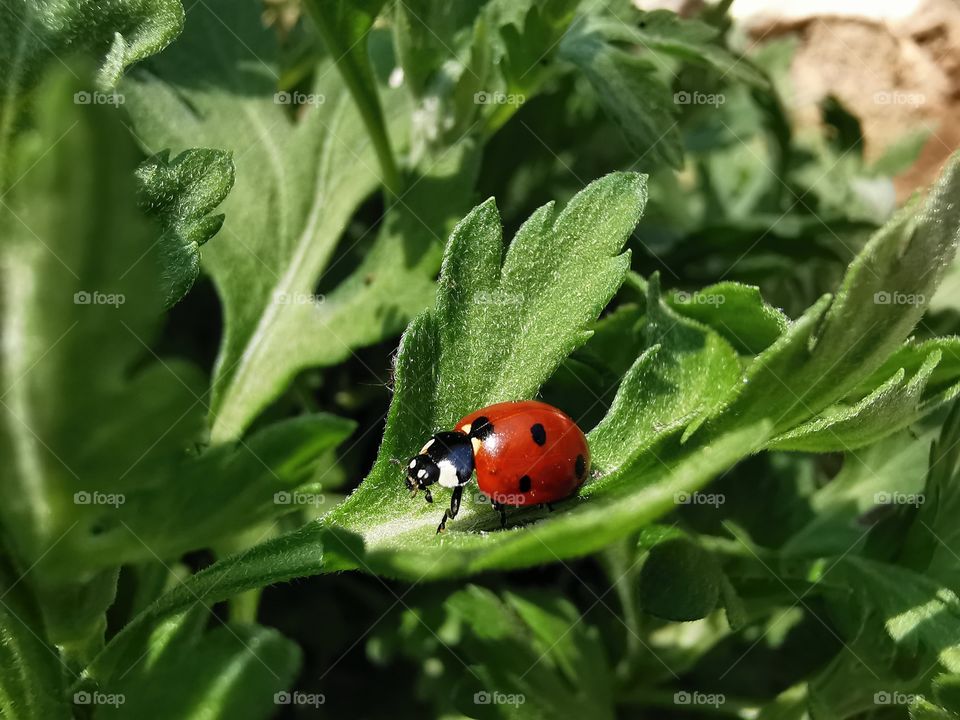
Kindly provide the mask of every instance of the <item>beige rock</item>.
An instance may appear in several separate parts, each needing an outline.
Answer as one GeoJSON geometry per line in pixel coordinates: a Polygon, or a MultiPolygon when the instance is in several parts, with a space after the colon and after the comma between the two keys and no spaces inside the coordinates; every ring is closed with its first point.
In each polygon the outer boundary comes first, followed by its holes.
{"type": "Polygon", "coordinates": [[[953,0],[923,0],[912,3],[832,3],[838,13],[821,15],[811,11],[809,2],[800,7],[791,2],[771,4],[780,14],[744,12],[744,3],[735,4],[735,12],[755,44],[786,35],[797,36],[799,43],[790,74],[796,93],[791,107],[799,124],[819,123],[818,103],[831,93],[860,118],[865,136],[865,152],[868,159],[877,159],[890,144],[915,129],[927,128],[931,133],[915,166],[894,180],[900,200],[916,188],[930,184],[949,155],[960,146],[960,18],[960,4],[953,0]]]}

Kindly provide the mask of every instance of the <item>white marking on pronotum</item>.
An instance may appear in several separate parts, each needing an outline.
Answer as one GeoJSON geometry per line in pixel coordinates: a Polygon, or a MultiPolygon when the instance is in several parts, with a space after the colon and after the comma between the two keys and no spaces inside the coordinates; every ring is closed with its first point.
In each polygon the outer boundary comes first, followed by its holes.
{"type": "Polygon", "coordinates": [[[420,453],[418,454],[423,454],[427,452],[427,451],[435,441],[434,438],[429,439],[427,442],[420,451],[420,453]]]}
{"type": "Polygon", "coordinates": [[[442,460],[437,463],[439,470],[439,477],[438,481],[441,486],[448,488],[455,488],[460,484],[455,465],[447,460],[442,460]]]}
{"type": "Polygon", "coordinates": [[[482,445],[481,441],[477,438],[472,438],[471,443],[474,453],[478,453],[482,445]]]}
{"type": "Polygon", "coordinates": [[[472,426],[473,425],[468,423],[463,426],[462,425],[461,431],[466,434],[469,434],[471,430],[472,426]]]}

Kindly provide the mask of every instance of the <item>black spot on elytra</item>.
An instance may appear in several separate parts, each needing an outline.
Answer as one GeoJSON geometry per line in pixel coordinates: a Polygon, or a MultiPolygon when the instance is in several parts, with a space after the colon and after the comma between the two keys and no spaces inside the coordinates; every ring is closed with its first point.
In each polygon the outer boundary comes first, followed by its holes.
{"type": "Polygon", "coordinates": [[[536,424],[532,425],[530,430],[534,441],[537,445],[542,446],[546,443],[546,434],[544,426],[537,422],[536,424]]]}
{"type": "Polygon", "coordinates": [[[519,489],[521,493],[525,493],[529,491],[532,483],[531,478],[527,475],[525,475],[520,478],[519,483],[519,489]]]}
{"type": "Polygon", "coordinates": [[[575,462],[575,472],[578,479],[582,479],[584,475],[586,467],[584,455],[577,455],[575,462]]]}
{"type": "Polygon", "coordinates": [[[469,434],[471,438],[475,438],[482,441],[494,432],[494,427],[487,417],[482,416],[475,419],[471,425],[471,429],[469,434]]]}

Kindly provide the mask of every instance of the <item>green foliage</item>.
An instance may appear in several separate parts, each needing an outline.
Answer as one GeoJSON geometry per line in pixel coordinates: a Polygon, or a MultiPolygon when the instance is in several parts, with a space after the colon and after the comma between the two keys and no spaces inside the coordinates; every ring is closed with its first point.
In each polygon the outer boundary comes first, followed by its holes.
{"type": "Polygon", "coordinates": [[[757,355],[772,345],[788,328],[788,320],[781,311],[765,303],[757,288],[731,282],[725,282],[705,287],[693,294],[679,290],[668,297],[668,302],[674,311],[709,326],[730,343],[741,355],[757,355]]]}
{"type": "MultiPolygon", "coordinates": [[[[916,324],[948,264],[953,260],[959,239],[960,209],[953,201],[960,179],[960,162],[954,158],[919,211],[906,208],[879,230],[850,266],[835,298],[823,297],[750,365],[740,392],[721,413],[719,426],[743,422],[744,418],[773,416],[778,432],[827,410],[879,367],[901,345],[916,324]],[[895,308],[888,304],[893,297],[905,299],[895,308]]],[[[919,378],[913,387],[897,391],[889,387],[853,412],[878,415],[913,406],[927,379],[918,371],[919,378]]],[[[828,420],[810,429],[811,434],[832,424],[828,420]]],[[[837,422],[847,422],[852,415],[846,412],[837,422]]]]}
{"type": "Polygon", "coordinates": [[[270,34],[260,27],[254,7],[239,11],[220,4],[194,7],[186,29],[173,46],[122,85],[138,136],[151,151],[170,147],[176,154],[196,145],[230,151],[239,179],[221,207],[226,215],[220,242],[209,245],[204,260],[223,300],[225,332],[211,399],[212,438],[216,441],[235,439],[300,368],[342,360],[354,343],[348,333],[342,333],[335,303],[321,303],[314,289],[353,210],[376,184],[375,157],[369,152],[362,123],[333,67],[324,68],[319,84],[306,90],[310,99],[299,122],[289,116],[290,106],[275,99],[278,49],[270,34]],[[217,88],[221,82],[237,91],[224,96],[217,88]],[[251,51],[258,59],[252,72],[246,68],[251,51]],[[224,21],[232,23],[231,32],[220,32],[224,21]]]}
{"type": "MultiPolygon", "coordinates": [[[[275,631],[261,627],[224,625],[204,632],[203,626],[208,614],[201,608],[176,617],[158,626],[152,635],[145,655],[125,673],[121,681],[111,687],[111,692],[123,696],[124,702],[116,704],[106,703],[97,708],[96,718],[190,717],[254,719],[268,717],[287,694],[285,690],[293,680],[300,662],[299,647],[275,631]]],[[[91,691],[79,690],[79,694],[91,691]]]]}
{"type": "MultiPolygon", "coordinates": [[[[484,692],[484,688],[497,688],[499,693],[524,697],[522,705],[531,704],[531,711],[522,714],[534,717],[556,718],[585,713],[602,718],[613,717],[610,670],[596,630],[581,623],[577,609],[563,599],[546,597],[542,594],[510,593],[502,600],[490,592],[474,585],[450,597],[446,604],[450,617],[464,626],[465,636],[462,641],[468,657],[480,660],[472,668],[478,692],[484,692]]],[[[502,709],[489,714],[493,717],[505,714],[502,709]]]]}
{"type": "Polygon", "coordinates": [[[225,198],[234,182],[234,166],[228,154],[214,150],[189,150],[170,161],[168,152],[162,152],[146,161],[137,169],[137,179],[140,186],[142,204],[147,212],[158,217],[164,229],[159,241],[162,290],[165,307],[170,307],[184,297],[198,277],[200,270],[200,247],[219,231],[224,221],[224,215],[208,215],[225,198]]]}
{"type": "Polygon", "coordinates": [[[643,563],[639,578],[639,604],[644,611],[657,617],[677,621],[691,621],[706,617],[715,609],[720,596],[722,576],[719,566],[711,554],[678,532],[659,532],[652,528],[641,534],[640,544],[649,546],[649,553],[643,563]]]}
{"type": "Polygon", "coordinates": [[[0,580],[3,602],[0,607],[0,700],[5,713],[13,717],[31,720],[66,718],[70,717],[64,698],[63,673],[56,651],[43,637],[43,620],[39,615],[36,599],[31,597],[28,585],[17,582],[11,568],[3,567],[0,580]]]}
{"type": "Polygon", "coordinates": [[[960,492],[960,325],[955,308],[960,160],[951,160],[930,192],[894,214],[889,175],[909,167],[919,133],[867,163],[859,118],[832,97],[821,103],[823,130],[796,133],[784,105],[790,46],[773,42],[743,57],[720,4],[691,20],[618,2],[320,2],[236,6],[226,1],[116,3],[12,3],[0,10],[0,168],[0,328],[0,454],[4,467],[0,530],[0,715],[12,718],[263,718],[327,701],[324,715],[553,718],[682,715],[701,710],[755,718],[895,717],[954,718],[960,710],[960,492]],[[546,508],[511,509],[506,528],[473,484],[443,535],[434,533],[449,494],[438,486],[433,505],[407,495],[403,464],[433,434],[487,403],[536,397],[566,409],[587,433],[593,467],[578,495],[546,508]]]}
{"type": "Polygon", "coordinates": [[[567,36],[564,42],[564,56],[582,72],[596,91],[601,104],[627,138],[631,147],[640,159],[650,158],[651,162],[664,163],[676,168],[682,164],[682,150],[674,116],[675,112],[668,87],[659,79],[656,66],[650,60],[630,54],[609,44],[597,35],[584,33],[567,36]]]}

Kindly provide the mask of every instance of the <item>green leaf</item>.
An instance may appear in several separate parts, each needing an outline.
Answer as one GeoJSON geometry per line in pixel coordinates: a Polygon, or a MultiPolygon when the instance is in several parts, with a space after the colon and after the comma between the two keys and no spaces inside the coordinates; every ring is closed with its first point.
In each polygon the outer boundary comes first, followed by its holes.
{"type": "MultiPolygon", "coordinates": [[[[469,141],[427,156],[411,175],[408,194],[388,211],[382,230],[357,267],[337,285],[327,279],[341,233],[360,202],[376,187],[375,157],[357,111],[329,59],[315,69],[318,80],[294,119],[289,116],[291,93],[275,95],[278,49],[271,32],[263,28],[253,5],[239,11],[225,0],[193,6],[186,33],[145,71],[137,72],[124,86],[138,136],[151,148],[173,148],[175,153],[196,145],[231,151],[237,170],[237,183],[221,207],[226,216],[219,241],[207,247],[203,261],[223,299],[225,332],[216,368],[211,407],[211,439],[215,443],[238,438],[262,410],[283,391],[299,370],[341,362],[358,346],[376,342],[398,331],[406,320],[429,302],[439,254],[436,233],[445,232],[451,213],[460,213],[470,201],[477,151],[469,141]],[[249,67],[251,53],[260,60],[249,67]]],[[[390,114],[404,116],[405,108],[390,106],[390,114]]]]}
{"type": "Polygon", "coordinates": [[[626,466],[660,439],[708,415],[723,401],[740,380],[740,365],[734,351],[720,335],[693,321],[680,317],[660,301],[658,279],[654,275],[648,286],[646,339],[648,348],[638,359],[624,377],[620,389],[606,417],[589,435],[594,465],[607,473],[626,466]],[[643,422],[637,422],[637,407],[643,407],[643,422]]]}
{"type": "Polygon", "coordinates": [[[191,613],[159,626],[138,664],[126,670],[122,678],[105,686],[99,692],[123,696],[124,702],[114,705],[106,703],[97,706],[95,717],[99,720],[129,718],[193,718],[258,720],[273,717],[281,704],[289,704],[287,689],[294,681],[300,664],[300,651],[296,644],[274,630],[257,626],[225,625],[207,632],[191,617],[197,614],[202,621],[206,613],[191,613]]]}
{"type": "MultiPolygon", "coordinates": [[[[486,36],[486,25],[480,18],[482,2],[475,0],[444,6],[430,0],[403,0],[396,3],[395,10],[394,36],[400,65],[403,69],[405,82],[415,96],[421,97],[430,89],[436,91],[443,87],[446,73],[451,71],[443,65],[450,59],[451,52],[455,52],[455,59],[462,63],[468,61],[466,48],[469,44],[475,53],[490,44],[486,36]]],[[[464,68],[464,74],[476,72],[480,66],[474,66],[469,69],[464,68]]]]}
{"type": "Polygon", "coordinates": [[[532,92],[544,78],[547,59],[555,53],[562,37],[573,19],[579,0],[548,0],[544,2],[520,2],[508,4],[493,5],[494,10],[500,10],[500,34],[503,45],[503,57],[500,64],[507,87],[511,92],[532,92]]]}
{"type": "Polygon", "coordinates": [[[4,562],[0,576],[0,678],[0,713],[11,720],[51,720],[72,718],[64,701],[64,669],[55,648],[44,636],[43,621],[35,601],[31,596],[28,584],[16,578],[4,562]]]}
{"type": "Polygon", "coordinates": [[[257,545],[246,551],[219,561],[184,580],[159,598],[123,628],[85,670],[85,675],[102,683],[108,682],[136,662],[143,652],[156,625],[202,602],[208,607],[248,590],[301,577],[356,568],[357,559],[363,554],[362,540],[354,534],[313,522],[296,531],[257,545]]]}
{"type": "Polygon", "coordinates": [[[911,338],[895,352],[876,370],[850,391],[847,399],[858,400],[872,392],[902,368],[908,376],[916,375],[932,355],[937,354],[940,358],[927,383],[924,404],[932,406],[938,404],[937,397],[942,394],[947,393],[960,377],[960,337],[942,337],[920,342],[911,338]]]}
{"type": "MultiPolygon", "coordinates": [[[[28,106],[25,96],[39,84],[45,69],[57,57],[62,64],[69,53],[84,49],[106,55],[98,74],[98,84],[103,91],[113,88],[126,68],[165,47],[183,27],[183,8],[179,0],[145,0],[141,2],[114,0],[65,3],[52,0],[12,0],[0,6],[0,74],[3,78],[3,101],[0,105],[0,188],[5,189],[17,176],[8,172],[12,164],[11,145],[21,112],[28,106]]],[[[89,95],[88,87],[77,91],[89,95]]]]}
{"type": "Polygon", "coordinates": [[[960,378],[945,391],[930,399],[925,399],[926,389],[932,375],[941,360],[941,352],[933,350],[914,375],[908,379],[902,368],[886,382],[856,404],[832,407],[816,418],[776,438],[769,446],[774,449],[814,451],[818,452],[852,450],[869,444],[915,422],[931,409],[954,398],[960,391],[960,378]]]}
{"type": "Polygon", "coordinates": [[[665,534],[659,532],[641,534],[640,547],[649,549],[641,569],[638,589],[641,608],[646,612],[658,617],[673,621],[690,621],[704,618],[715,609],[719,600],[723,574],[717,561],[710,553],[680,531],[665,534]]]}
{"type": "Polygon", "coordinates": [[[837,563],[830,571],[832,581],[849,584],[854,589],[865,612],[875,608],[880,614],[884,629],[893,641],[914,655],[927,655],[936,659],[945,670],[956,673],[960,667],[960,598],[953,592],[929,578],[901,567],[862,558],[848,556],[837,563]]]}
{"type": "Polygon", "coordinates": [[[943,674],[936,677],[932,684],[934,696],[938,704],[955,713],[960,712],[960,675],[954,674],[943,674]]]}
{"type": "Polygon", "coordinates": [[[41,69],[55,57],[61,57],[78,47],[107,52],[97,76],[103,89],[113,87],[125,69],[134,63],[160,51],[179,33],[183,25],[183,8],[179,0],[151,0],[135,3],[124,0],[111,0],[96,3],[89,0],[68,4],[45,0],[13,0],[3,6],[4,21],[0,25],[0,70],[3,74],[5,86],[4,97],[10,99],[30,88],[42,75],[41,69]]]}
{"type": "Polygon", "coordinates": [[[386,462],[388,452],[399,452],[405,456],[419,447],[424,434],[451,425],[470,410],[498,401],[532,396],[567,354],[589,337],[588,327],[622,282],[629,256],[618,252],[640,216],[645,199],[644,178],[630,174],[613,174],[590,185],[558,213],[551,204],[539,209],[522,225],[504,257],[500,218],[492,199],[479,206],[456,227],[446,250],[435,312],[418,317],[402,342],[397,371],[409,379],[403,388],[399,380],[387,432],[378,463],[386,462]],[[436,387],[430,376],[445,378],[443,383],[436,387]]]}
{"type": "Polygon", "coordinates": [[[85,643],[103,631],[103,613],[115,590],[115,573],[88,574],[86,582],[66,587],[48,577],[46,562],[73,545],[65,536],[76,530],[75,517],[86,509],[73,501],[77,491],[105,491],[104,484],[137,468],[155,472],[200,434],[203,410],[195,402],[202,381],[197,369],[180,364],[169,370],[149,356],[148,345],[157,329],[160,293],[156,265],[150,256],[151,236],[137,209],[129,177],[136,163],[135,150],[113,109],[73,104],[76,83],[61,73],[51,75],[37,90],[32,124],[20,131],[12,166],[20,181],[5,194],[0,214],[0,260],[6,279],[0,301],[5,348],[0,366],[3,390],[0,453],[8,462],[3,491],[11,498],[0,510],[11,554],[24,568],[40,561],[32,574],[38,600],[45,609],[52,603],[62,603],[61,611],[46,616],[48,638],[56,644],[85,643]]]}
{"type": "MultiPolygon", "coordinates": [[[[321,521],[214,564],[188,581],[185,587],[162,598],[125,630],[96,664],[95,675],[118,662],[130,640],[152,621],[177,611],[200,596],[211,603],[243,590],[291,578],[352,567],[388,575],[415,578],[460,576],[484,570],[521,567],[585,555],[634,532],[676,507],[676,493],[693,491],[761,445],[768,431],[765,423],[697,447],[680,444],[679,427],[659,441],[656,451],[582,488],[581,501],[572,500],[551,514],[535,510],[516,514],[524,519],[541,518],[533,526],[489,533],[498,525],[494,512],[467,498],[444,538],[434,536],[438,508],[409,499],[401,470],[389,459],[411,457],[433,431],[451,425],[469,411],[494,401],[530,397],[569,352],[587,338],[589,325],[616,290],[626,271],[626,258],[618,252],[638,218],[645,197],[642,176],[616,173],[592,183],[559,213],[550,205],[540,209],[520,228],[501,264],[503,247],[498,216],[491,201],[479,206],[458,225],[447,248],[436,307],[413,322],[402,340],[395,371],[395,394],[378,460],[368,477],[348,500],[321,521]]],[[[644,408],[633,403],[638,424],[644,408]]],[[[680,388],[666,387],[663,392],[683,392],[680,388]]]]}
{"type": "Polygon", "coordinates": [[[956,560],[959,543],[957,524],[952,520],[960,506],[960,496],[958,478],[960,465],[960,405],[955,401],[941,428],[940,433],[930,448],[926,481],[922,491],[923,503],[914,515],[907,535],[904,539],[898,558],[900,562],[942,583],[956,592],[960,591],[960,572],[956,560]]]}
{"type": "Polygon", "coordinates": [[[158,242],[162,272],[161,277],[164,307],[169,308],[184,297],[200,273],[200,247],[219,231],[225,216],[209,214],[228,194],[234,183],[234,165],[228,153],[215,150],[189,150],[170,161],[168,152],[164,151],[145,161],[137,170],[136,176],[140,187],[141,202],[146,212],[158,218],[163,230],[158,242]]]}
{"type": "Polygon", "coordinates": [[[956,720],[957,715],[935,705],[921,697],[916,699],[909,705],[910,720],[956,720]]]}
{"type": "Polygon", "coordinates": [[[318,461],[339,444],[354,430],[354,423],[328,414],[313,414],[271,424],[237,445],[219,445],[194,458],[186,458],[170,467],[165,475],[145,485],[135,473],[125,477],[126,483],[107,485],[104,491],[123,495],[121,506],[91,506],[79,518],[79,524],[70,535],[70,551],[52,553],[49,559],[50,571],[76,572],[78,564],[87,569],[158,558],[172,559],[188,551],[212,545],[264,520],[307,506],[321,508],[325,504],[322,484],[323,472],[317,473],[321,485],[297,494],[298,487],[314,479],[318,461]]]}
{"type": "Polygon", "coordinates": [[[712,67],[723,77],[764,88],[770,84],[764,74],[754,66],[751,60],[736,56],[724,47],[720,41],[718,29],[696,19],[684,18],[669,10],[655,10],[648,12],[640,12],[636,24],[630,24],[620,21],[598,20],[592,21],[596,30],[609,40],[634,43],[648,50],[659,51],[682,59],[686,61],[712,67]]]}
{"type": "Polygon", "coordinates": [[[400,333],[413,315],[432,303],[436,291],[435,278],[443,254],[438,233],[448,233],[457,219],[471,207],[481,151],[476,143],[467,140],[424,158],[423,168],[412,175],[409,188],[401,204],[388,211],[379,234],[354,271],[327,294],[318,312],[302,319],[304,323],[299,332],[325,333],[339,342],[325,348],[323,364],[342,361],[351,355],[351,348],[371,344],[400,333]]]}
{"type": "Polygon", "coordinates": [[[920,440],[904,432],[862,450],[845,454],[841,470],[832,480],[805,499],[810,511],[808,521],[780,548],[783,555],[793,557],[801,556],[814,557],[839,556],[866,540],[870,524],[859,520],[880,504],[891,503],[895,496],[900,498],[919,497],[923,492],[928,457],[929,439],[920,440]]]}
{"type": "Polygon", "coordinates": [[[960,233],[960,206],[953,201],[960,186],[960,161],[953,159],[918,212],[910,207],[899,213],[874,236],[849,267],[835,299],[824,296],[749,366],[740,393],[722,410],[713,427],[721,427],[762,417],[774,417],[777,433],[789,430],[835,404],[879,368],[900,346],[924,312],[927,298],[931,297],[954,254],[960,233]]]}
{"type": "Polygon", "coordinates": [[[560,47],[561,57],[575,65],[584,75],[597,94],[601,106],[623,133],[631,147],[647,165],[665,164],[678,169],[683,163],[682,147],[670,90],[658,77],[656,66],[646,59],[626,52],[606,43],[599,35],[576,28],[565,36],[560,47]]]}
{"type": "Polygon", "coordinates": [[[73,84],[56,75],[38,90],[37,124],[16,144],[21,181],[6,195],[0,217],[5,242],[0,249],[0,262],[11,280],[3,286],[2,306],[5,347],[17,349],[3,354],[0,376],[3,385],[0,454],[10,462],[3,489],[12,498],[0,510],[10,553],[20,567],[31,568],[29,583],[44,613],[45,635],[73,661],[83,662],[102,645],[108,607],[115,601],[118,563],[160,559],[170,560],[292,508],[274,501],[274,492],[290,490],[311,479],[318,460],[349,433],[353,424],[327,415],[305,416],[264,428],[237,446],[219,446],[196,458],[194,443],[203,437],[204,377],[191,365],[158,357],[151,348],[160,320],[158,265],[150,259],[151,233],[137,210],[129,175],[136,165],[136,150],[111,109],[73,105],[73,84]]]}
{"type": "Polygon", "coordinates": [[[698,321],[710,327],[734,346],[739,353],[752,356],[761,353],[773,344],[788,327],[789,321],[781,311],[765,303],[760,295],[759,288],[732,282],[721,282],[701,289],[695,292],[676,291],[666,296],[670,307],[679,314],[698,321]]]}
{"type": "Polygon", "coordinates": [[[930,137],[931,131],[926,128],[917,128],[909,131],[900,138],[894,140],[870,166],[871,172],[882,175],[895,176],[908,170],[915,164],[924,146],[930,137]]]}
{"type": "Polygon", "coordinates": [[[196,146],[218,148],[232,154],[238,180],[221,207],[226,216],[220,241],[209,246],[203,260],[217,287],[224,309],[225,334],[216,370],[211,409],[213,442],[236,438],[301,368],[339,361],[352,344],[327,328],[329,309],[316,294],[316,285],[352,212],[377,183],[374,158],[355,107],[329,60],[317,69],[321,82],[313,87],[299,119],[288,117],[290,95],[276,94],[278,48],[269,31],[262,27],[255,6],[239,10],[224,0],[192,6],[185,33],[169,49],[124,83],[123,88],[138,137],[152,150],[171,148],[175,154],[196,146]]]}
{"type": "Polygon", "coordinates": [[[468,630],[456,649],[465,653],[469,662],[468,691],[462,695],[474,694],[474,708],[464,707],[464,711],[482,718],[498,716],[513,717],[517,715],[556,718],[588,714],[592,717],[613,718],[611,673],[596,629],[583,622],[577,609],[567,601],[541,593],[510,593],[502,600],[488,590],[471,585],[450,597],[446,604],[448,611],[468,630]],[[484,707],[483,693],[498,700],[490,707],[484,707]],[[515,696],[514,708],[509,706],[509,696],[515,696]]]}

